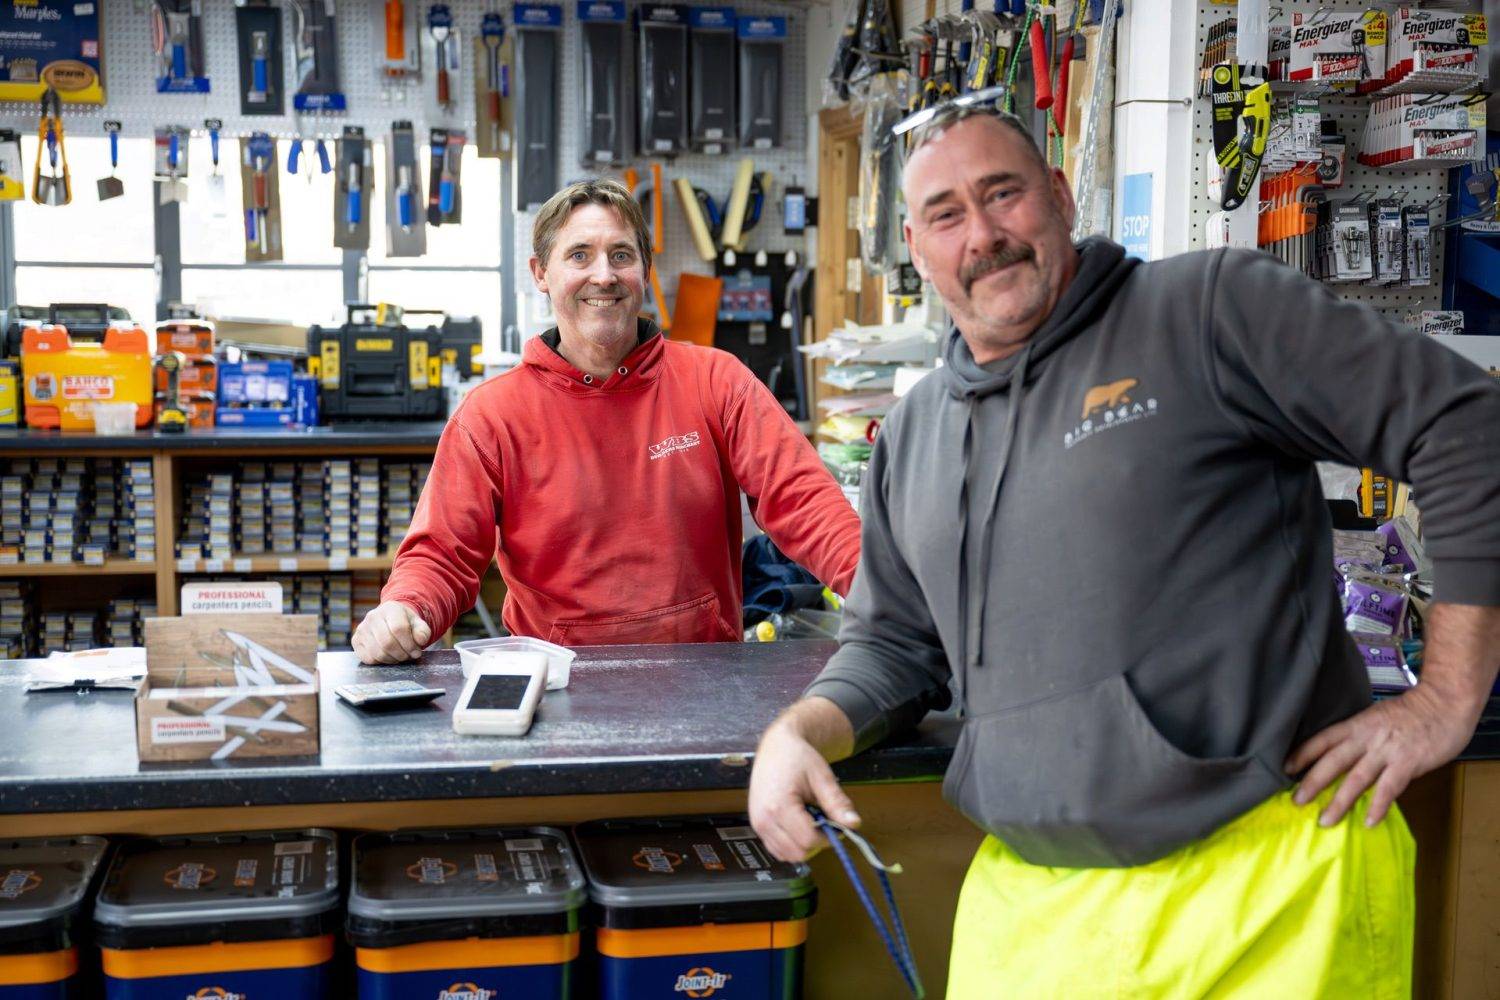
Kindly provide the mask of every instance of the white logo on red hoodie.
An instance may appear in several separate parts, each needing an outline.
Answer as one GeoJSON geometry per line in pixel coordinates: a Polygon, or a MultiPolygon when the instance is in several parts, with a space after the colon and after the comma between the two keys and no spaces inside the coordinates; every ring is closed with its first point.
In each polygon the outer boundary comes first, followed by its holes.
{"type": "Polygon", "coordinates": [[[679,451],[683,451],[696,446],[700,444],[700,434],[696,431],[685,434],[672,436],[657,444],[649,445],[650,459],[655,460],[679,451]]]}

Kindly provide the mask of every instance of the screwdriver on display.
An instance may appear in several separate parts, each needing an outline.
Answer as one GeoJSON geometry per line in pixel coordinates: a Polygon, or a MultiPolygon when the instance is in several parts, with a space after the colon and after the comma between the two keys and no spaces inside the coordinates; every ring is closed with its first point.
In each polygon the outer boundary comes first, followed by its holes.
{"type": "Polygon", "coordinates": [[[498,148],[500,144],[501,102],[503,87],[500,52],[504,34],[503,20],[498,12],[489,12],[482,17],[481,34],[486,53],[487,108],[491,133],[491,148],[498,148]]]}
{"type": "Polygon", "coordinates": [[[269,82],[269,37],[266,31],[254,31],[251,37],[252,61],[252,86],[246,98],[253,103],[263,103],[268,100],[269,82]]]}
{"type": "Polygon", "coordinates": [[[398,223],[403,233],[410,233],[414,220],[414,194],[412,182],[412,169],[410,165],[404,164],[398,167],[398,179],[396,193],[396,202],[398,223]]]}
{"type": "Polygon", "coordinates": [[[357,230],[362,221],[363,201],[362,181],[363,177],[363,164],[358,160],[351,159],[348,168],[346,203],[346,222],[349,233],[357,230]]]}
{"type": "Polygon", "coordinates": [[[450,104],[449,58],[447,49],[452,27],[452,16],[449,6],[442,4],[431,6],[428,15],[428,26],[435,45],[435,56],[437,83],[437,99],[439,104],[444,105],[450,104]]]}

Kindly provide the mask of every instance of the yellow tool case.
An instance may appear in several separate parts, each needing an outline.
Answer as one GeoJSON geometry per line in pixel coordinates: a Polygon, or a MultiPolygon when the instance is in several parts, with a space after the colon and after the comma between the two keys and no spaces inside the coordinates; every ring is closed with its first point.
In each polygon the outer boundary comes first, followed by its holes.
{"type": "Polygon", "coordinates": [[[65,326],[50,325],[24,329],[21,350],[26,422],[30,427],[69,430],[94,430],[93,404],[97,402],[132,402],[137,404],[135,423],[138,428],[151,424],[153,395],[152,357],[147,334],[139,328],[109,327],[101,344],[73,343],[65,326]]]}

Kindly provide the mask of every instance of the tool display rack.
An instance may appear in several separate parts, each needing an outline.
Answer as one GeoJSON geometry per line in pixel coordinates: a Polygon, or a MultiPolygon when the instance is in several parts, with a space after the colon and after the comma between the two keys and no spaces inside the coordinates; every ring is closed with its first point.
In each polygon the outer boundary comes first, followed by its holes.
{"type": "Polygon", "coordinates": [[[394,551],[368,558],[261,555],[219,560],[176,557],[175,546],[179,529],[184,471],[198,463],[234,459],[255,459],[265,461],[302,461],[372,457],[431,461],[442,427],[442,422],[409,424],[399,432],[383,436],[352,426],[346,434],[340,427],[313,440],[302,431],[266,431],[229,437],[211,444],[201,437],[146,434],[123,438],[14,432],[0,436],[0,453],[9,458],[151,458],[156,498],[157,559],[153,562],[110,558],[102,566],[79,563],[0,565],[0,579],[98,576],[152,578],[159,616],[177,615],[182,578],[190,574],[255,574],[318,573],[391,569],[394,551]]]}
{"type": "MultiPolygon", "coordinates": [[[[1417,288],[1367,286],[1356,282],[1329,283],[1329,287],[1345,299],[1367,303],[1393,319],[1404,321],[1414,312],[1442,309],[1443,240],[1436,228],[1447,219],[1448,168],[1403,170],[1368,167],[1357,162],[1372,96],[1329,93],[1320,98],[1323,115],[1336,121],[1346,141],[1344,185],[1329,192],[1332,199],[1362,191],[1371,192],[1374,198],[1405,197],[1407,203],[1420,205],[1439,199],[1429,210],[1434,230],[1431,285],[1417,288]]],[[[1219,210],[1219,204],[1208,195],[1209,160],[1213,150],[1211,101],[1197,97],[1193,103],[1193,169],[1189,237],[1191,250],[1205,246],[1204,228],[1208,217],[1219,210]]],[[[1308,17],[1321,8],[1343,11],[1363,11],[1373,5],[1365,0],[1275,0],[1287,19],[1296,11],[1308,17]]],[[[1235,6],[1197,0],[1197,53],[1203,52],[1210,28],[1235,14],[1235,6]]],[[[1275,96],[1290,93],[1272,84],[1275,96]]],[[[1396,4],[1375,4],[1392,8],[1396,4]]]]}

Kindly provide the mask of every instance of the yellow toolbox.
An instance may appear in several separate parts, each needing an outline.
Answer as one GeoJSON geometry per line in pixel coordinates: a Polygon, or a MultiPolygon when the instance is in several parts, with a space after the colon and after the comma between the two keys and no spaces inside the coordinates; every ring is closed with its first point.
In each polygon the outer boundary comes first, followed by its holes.
{"type": "Polygon", "coordinates": [[[26,423],[31,427],[70,430],[94,430],[93,407],[94,402],[136,402],[136,427],[149,427],[153,414],[152,354],[146,333],[138,328],[108,328],[101,344],[73,343],[64,325],[29,327],[23,333],[21,353],[26,423]]]}

